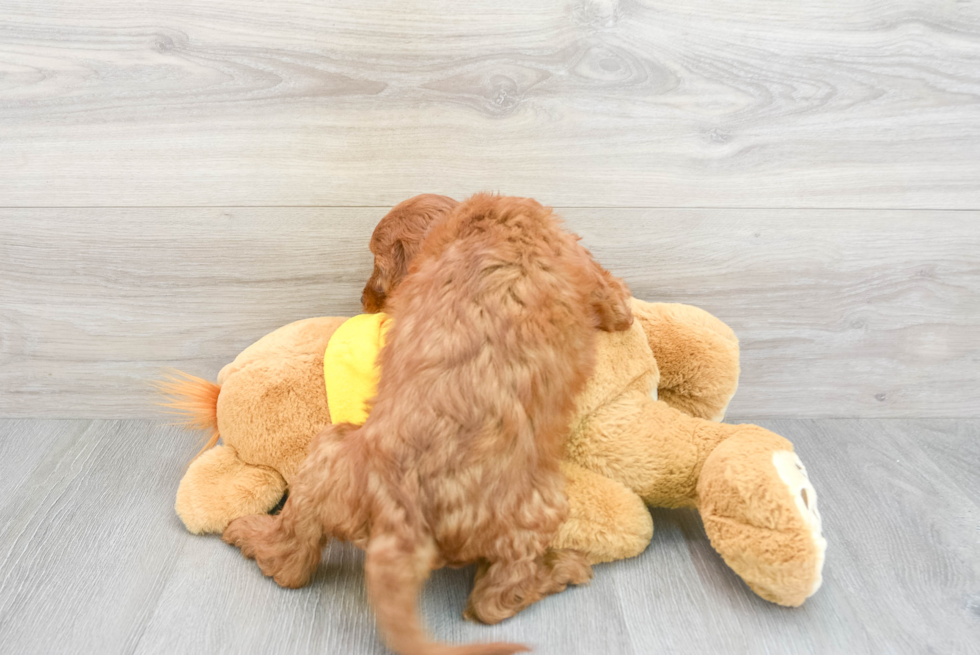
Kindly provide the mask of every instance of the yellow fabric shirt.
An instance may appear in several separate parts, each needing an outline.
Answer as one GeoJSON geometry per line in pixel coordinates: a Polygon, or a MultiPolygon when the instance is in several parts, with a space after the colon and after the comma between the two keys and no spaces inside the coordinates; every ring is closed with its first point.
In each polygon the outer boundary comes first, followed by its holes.
{"type": "Polygon", "coordinates": [[[344,322],[331,337],[324,354],[324,372],[329,412],[333,423],[348,422],[357,425],[364,424],[368,415],[367,404],[376,394],[381,372],[377,362],[378,355],[384,344],[385,336],[391,325],[391,319],[385,313],[357,315],[344,322]]]}

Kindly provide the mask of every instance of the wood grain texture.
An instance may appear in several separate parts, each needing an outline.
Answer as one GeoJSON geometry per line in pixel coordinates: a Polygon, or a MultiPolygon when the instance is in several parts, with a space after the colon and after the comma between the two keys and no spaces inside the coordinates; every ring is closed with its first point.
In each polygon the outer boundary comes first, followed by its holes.
{"type": "MultiPolygon", "coordinates": [[[[655,510],[655,538],[645,553],[631,560],[598,566],[592,584],[549,598],[501,625],[488,627],[465,623],[460,616],[471,583],[472,569],[438,571],[421,596],[426,623],[437,637],[454,641],[523,640],[543,655],[575,655],[600,652],[619,655],[731,653],[805,655],[830,653],[971,654],[980,639],[980,508],[961,483],[976,481],[951,474],[980,439],[980,420],[825,420],[769,420],[762,424],[794,440],[818,491],[829,547],[822,589],[796,611],[772,605],[752,594],[711,549],[697,516],[689,511],[655,510]]],[[[332,543],[312,584],[301,590],[282,590],[215,537],[196,537],[185,532],[171,509],[177,483],[194,448],[194,436],[150,421],[74,421],[0,420],[0,499],[9,501],[0,506],[0,644],[10,653],[87,652],[221,654],[386,653],[377,638],[363,588],[362,554],[349,547],[332,543]]]]}
{"type": "Polygon", "coordinates": [[[826,0],[803,3],[740,2],[737,6],[712,0],[509,0],[461,5],[453,0],[311,3],[304,0],[215,0],[210,2],[87,0],[52,5],[31,0],[5,0],[0,12],[0,206],[92,206],[391,205],[423,189],[455,195],[493,188],[563,206],[980,208],[980,3],[974,1],[856,0],[847,4],[826,0]]]}
{"type": "MultiPolygon", "coordinates": [[[[567,209],[561,212],[602,262],[627,279],[637,298],[699,305],[729,323],[741,338],[744,372],[730,412],[741,416],[980,416],[980,213],[962,212],[567,209]]],[[[369,234],[385,209],[353,208],[0,210],[0,416],[119,418],[152,416],[155,399],[146,382],[168,365],[211,378],[249,343],[291,320],[320,315],[349,315],[358,312],[360,291],[370,271],[369,234]]]]}

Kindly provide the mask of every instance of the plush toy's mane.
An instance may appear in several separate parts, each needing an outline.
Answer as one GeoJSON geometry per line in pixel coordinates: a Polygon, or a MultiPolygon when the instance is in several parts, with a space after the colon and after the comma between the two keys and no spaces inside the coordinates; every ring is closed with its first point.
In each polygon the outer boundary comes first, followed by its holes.
{"type": "Polygon", "coordinates": [[[211,433],[201,450],[195,455],[194,459],[216,445],[220,437],[217,422],[217,402],[220,391],[220,385],[174,369],[161,380],[153,382],[153,386],[163,395],[167,401],[156,405],[165,408],[168,413],[184,417],[176,423],[190,429],[211,431],[211,433]]]}

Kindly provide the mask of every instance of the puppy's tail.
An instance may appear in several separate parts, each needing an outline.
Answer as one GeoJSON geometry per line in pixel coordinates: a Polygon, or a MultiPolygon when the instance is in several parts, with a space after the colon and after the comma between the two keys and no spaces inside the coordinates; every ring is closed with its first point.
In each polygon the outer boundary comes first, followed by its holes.
{"type": "Polygon", "coordinates": [[[373,535],[367,549],[365,571],[368,594],[376,613],[378,626],[389,649],[401,655],[509,655],[530,650],[525,645],[504,642],[471,644],[458,646],[431,641],[422,629],[417,613],[416,599],[436,557],[436,547],[431,537],[413,533],[411,526],[403,524],[389,532],[373,535]]]}
{"type": "Polygon", "coordinates": [[[156,405],[166,408],[166,412],[183,417],[177,423],[191,429],[210,431],[208,439],[200,451],[195,456],[194,460],[209,449],[216,445],[220,437],[217,422],[217,402],[220,391],[220,385],[180,371],[174,370],[161,380],[151,383],[166,401],[156,405]]]}

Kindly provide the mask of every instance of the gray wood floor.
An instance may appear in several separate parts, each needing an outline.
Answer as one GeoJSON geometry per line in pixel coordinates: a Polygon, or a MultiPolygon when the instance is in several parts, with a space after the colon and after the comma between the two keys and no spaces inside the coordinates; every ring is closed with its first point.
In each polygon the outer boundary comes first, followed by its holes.
{"type": "MultiPolygon", "coordinates": [[[[647,551],[633,560],[598,566],[593,583],[546,600],[498,627],[467,624],[460,617],[472,571],[439,571],[423,593],[426,623],[439,638],[457,641],[505,638],[527,641],[541,654],[762,653],[976,653],[980,644],[980,420],[788,420],[760,421],[795,441],[819,491],[829,548],[823,588],[800,609],[784,609],[758,599],[726,568],[710,548],[698,519],[692,512],[654,510],[655,537],[647,551]]],[[[195,445],[193,435],[145,420],[8,420],[0,421],[0,651],[12,653],[383,653],[366,603],[360,552],[332,543],[313,585],[301,590],[281,590],[217,538],[192,536],[183,530],[171,508],[177,482],[195,445]]]]}

